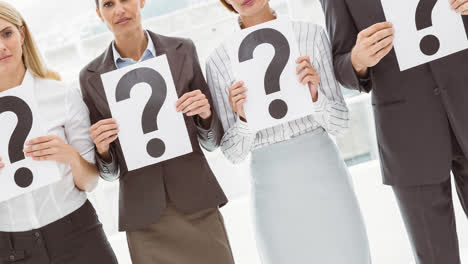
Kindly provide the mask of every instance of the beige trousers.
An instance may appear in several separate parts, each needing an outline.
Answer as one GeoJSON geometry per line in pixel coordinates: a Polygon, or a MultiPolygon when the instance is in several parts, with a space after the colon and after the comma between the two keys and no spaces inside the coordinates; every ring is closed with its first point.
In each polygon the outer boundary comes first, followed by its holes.
{"type": "Polygon", "coordinates": [[[127,232],[127,240],[133,264],[235,264],[227,235],[222,216],[217,208],[207,209],[191,214],[186,215],[181,213],[169,203],[165,212],[158,222],[137,231],[127,232]]]}

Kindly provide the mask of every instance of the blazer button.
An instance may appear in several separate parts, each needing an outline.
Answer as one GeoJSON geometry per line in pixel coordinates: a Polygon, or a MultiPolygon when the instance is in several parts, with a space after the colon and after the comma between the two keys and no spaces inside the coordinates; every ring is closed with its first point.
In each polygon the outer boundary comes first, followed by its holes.
{"type": "Polygon", "coordinates": [[[436,95],[440,95],[441,92],[439,88],[435,88],[434,90],[434,94],[436,95]]]}

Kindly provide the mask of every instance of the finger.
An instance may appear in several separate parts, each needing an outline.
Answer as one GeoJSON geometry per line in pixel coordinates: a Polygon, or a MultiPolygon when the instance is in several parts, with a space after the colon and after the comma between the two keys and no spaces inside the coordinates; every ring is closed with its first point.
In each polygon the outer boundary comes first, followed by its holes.
{"type": "Polygon", "coordinates": [[[177,100],[176,104],[176,108],[177,108],[184,102],[189,98],[192,97],[196,96],[202,93],[201,92],[200,90],[196,90],[189,92],[185,93],[182,97],[177,100]]]}
{"type": "Polygon", "coordinates": [[[234,97],[233,98],[233,103],[236,104],[239,100],[244,99],[248,98],[247,97],[245,94],[240,94],[234,97]]]}
{"type": "Polygon", "coordinates": [[[299,79],[301,83],[303,79],[308,76],[317,77],[315,76],[319,77],[318,76],[317,72],[312,69],[307,69],[303,71],[302,71],[299,76],[299,79]]]}
{"type": "Polygon", "coordinates": [[[110,144],[115,141],[118,137],[118,135],[113,135],[115,136],[112,136],[108,138],[101,142],[101,144],[109,145],[110,144]]]}
{"type": "Polygon", "coordinates": [[[234,97],[240,94],[242,94],[246,92],[247,90],[248,89],[244,87],[240,87],[236,89],[231,92],[231,97],[234,97]]]}
{"type": "Polygon", "coordinates": [[[202,113],[206,112],[210,110],[210,106],[202,106],[187,113],[187,116],[193,116],[198,115],[202,113]]]}
{"type": "Polygon", "coordinates": [[[371,47],[370,51],[372,55],[375,54],[381,50],[385,48],[389,45],[393,43],[394,39],[394,36],[390,36],[380,41],[371,47]]]}
{"type": "Polygon", "coordinates": [[[243,107],[246,101],[246,99],[241,99],[243,100],[239,100],[236,104],[236,106],[238,110],[243,109],[243,107]]]}
{"type": "Polygon", "coordinates": [[[370,47],[371,46],[388,37],[393,36],[394,31],[393,28],[389,28],[391,29],[385,29],[377,32],[371,36],[368,40],[368,42],[370,43],[370,47]]]}
{"type": "Polygon", "coordinates": [[[49,135],[47,136],[43,136],[36,138],[30,140],[26,142],[26,145],[32,145],[44,143],[52,140],[56,138],[58,136],[53,135],[49,135]]]}
{"type": "Polygon", "coordinates": [[[203,99],[195,102],[188,106],[184,109],[183,113],[187,113],[194,109],[208,105],[209,105],[209,101],[207,99],[203,99]]]}
{"type": "Polygon", "coordinates": [[[311,56],[302,56],[300,57],[296,60],[297,65],[298,64],[299,64],[305,61],[309,63],[310,64],[311,64],[310,57],[311,56]]]}
{"type": "Polygon", "coordinates": [[[35,161],[48,161],[57,160],[57,157],[54,155],[44,155],[46,156],[35,157],[31,158],[35,161]]]}
{"type": "Polygon", "coordinates": [[[108,118],[110,119],[105,119],[101,120],[94,124],[90,127],[90,132],[94,131],[100,127],[100,126],[105,125],[109,125],[113,124],[117,125],[117,123],[116,119],[112,118],[108,118]]]}
{"type": "Polygon", "coordinates": [[[184,109],[193,103],[197,101],[202,100],[206,98],[204,94],[199,94],[199,95],[192,97],[189,98],[178,107],[178,111],[184,112],[182,111],[186,110],[184,109]]]}
{"type": "Polygon", "coordinates": [[[468,9],[468,3],[465,3],[461,5],[456,9],[456,12],[461,14],[467,11],[468,9]]]}
{"type": "Polygon", "coordinates": [[[117,135],[119,131],[118,129],[114,129],[103,133],[99,135],[96,139],[96,145],[101,145],[103,141],[109,138],[110,137],[117,135]]]}
{"type": "Polygon", "coordinates": [[[49,148],[47,149],[41,150],[32,152],[27,155],[29,157],[40,157],[55,154],[59,151],[55,148],[49,148]]]}
{"type": "Polygon", "coordinates": [[[392,50],[393,46],[391,43],[390,45],[389,45],[374,55],[374,57],[377,63],[381,61],[380,60],[384,57],[392,50]]]}
{"type": "Polygon", "coordinates": [[[4,168],[5,164],[4,163],[0,163],[0,168],[4,168]]]}
{"type": "Polygon", "coordinates": [[[229,91],[230,90],[233,90],[241,87],[245,84],[244,83],[243,81],[239,81],[235,83],[230,87],[229,91]]]}
{"type": "Polygon", "coordinates": [[[456,10],[467,1],[460,0],[456,0],[452,2],[451,5],[452,9],[456,10]]]}
{"type": "Polygon", "coordinates": [[[305,74],[307,75],[302,75],[299,80],[301,84],[305,85],[306,84],[309,82],[313,81],[317,79],[315,75],[311,74],[305,74]]]}
{"type": "Polygon", "coordinates": [[[392,27],[392,23],[388,22],[382,22],[373,25],[366,29],[365,29],[358,34],[358,37],[362,38],[366,38],[371,36],[377,32],[382,30],[385,29],[390,28],[392,27]]]}
{"type": "Polygon", "coordinates": [[[91,138],[94,139],[95,139],[101,135],[101,134],[109,131],[118,129],[120,127],[116,124],[109,124],[105,125],[102,125],[97,129],[95,131],[91,132],[91,138]]]}
{"type": "Polygon", "coordinates": [[[306,61],[304,61],[299,64],[298,65],[296,69],[296,74],[298,74],[302,72],[303,70],[307,69],[312,68],[312,65],[306,61]]]}
{"type": "Polygon", "coordinates": [[[43,143],[32,145],[24,149],[24,151],[26,154],[29,153],[36,151],[37,151],[50,148],[52,145],[50,140],[49,142],[43,143]]]}
{"type": "Polygon", "coordinates": [[[319,79],[314,76],[310,75],[307,75],[309,76],[305,76],[301,81],[301,84],[305,85],[307,84],[318,85],[319,81],[319,79]]]}

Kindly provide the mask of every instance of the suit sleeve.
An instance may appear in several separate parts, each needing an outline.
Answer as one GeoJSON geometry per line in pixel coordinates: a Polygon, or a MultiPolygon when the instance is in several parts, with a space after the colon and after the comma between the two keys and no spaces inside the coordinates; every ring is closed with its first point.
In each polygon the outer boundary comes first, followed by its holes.
{"type": "Polygon", "coordinates": [[[212,115],[210,127],[206,129],[201,125],[200,118],[198,115],[194,117],[194,120],[198,130],[198,138],[201,146],[209,151],[214,151],[220,144],[221,139],[224,133],[221,123],[217,114],[213,109],[213,99],[210,91],[201,69],[195,45],[190,39],[189,42],[192,50],[193,62],[193,67],[194,77],[190,85],[190,91],[200,90],[207,98],[212,109],[212,115]]]}
{"type": "Polygon", "coordinates": [[[338,81],[347,88],[358,90],[361,92],[369,92],[373,89],[372,76],[364,79],[358,77],[351,63],[351,51],[355,44],[359,32],[355,24],[345,0],[320,0],[325,13],[327,28],[332,45],[333,63],[335,74],[338,81]]]}
{"type": "MultiPolygon", "coordinates": [[[[104,161],[102,157],[97,153],[95,148],[96,156],[96,164],[99,170],[101,178],[107,181],[114,181],[120,178],[120,173],[115,146],[115,143],[111,143],[109,150],[111,158],[111,161],[109,162],[104,161]]],[[[87,90],[90,89],[86,76],[87,75],[83,73],[87,70],[84,68],[80,74],[80,86],[83,98],[83,100],[88,108],[91,122],[93,124],[100,120],[97,113],[91,98],[88,94],[87,90]]]]}

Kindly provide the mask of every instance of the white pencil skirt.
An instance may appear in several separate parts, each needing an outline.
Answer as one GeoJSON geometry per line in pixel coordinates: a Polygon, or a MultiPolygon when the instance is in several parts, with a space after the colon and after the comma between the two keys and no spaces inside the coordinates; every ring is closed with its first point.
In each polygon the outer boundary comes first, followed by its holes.
{"type": "Polygon", "coordinates": [[[319,129],[310,133],[253,151],[250,167],[252,178],[252,201],[257,247],[263,264],[371,264],[368,241],[364,223],[347,168],[334,143],[323,129],[319,129]]]}

